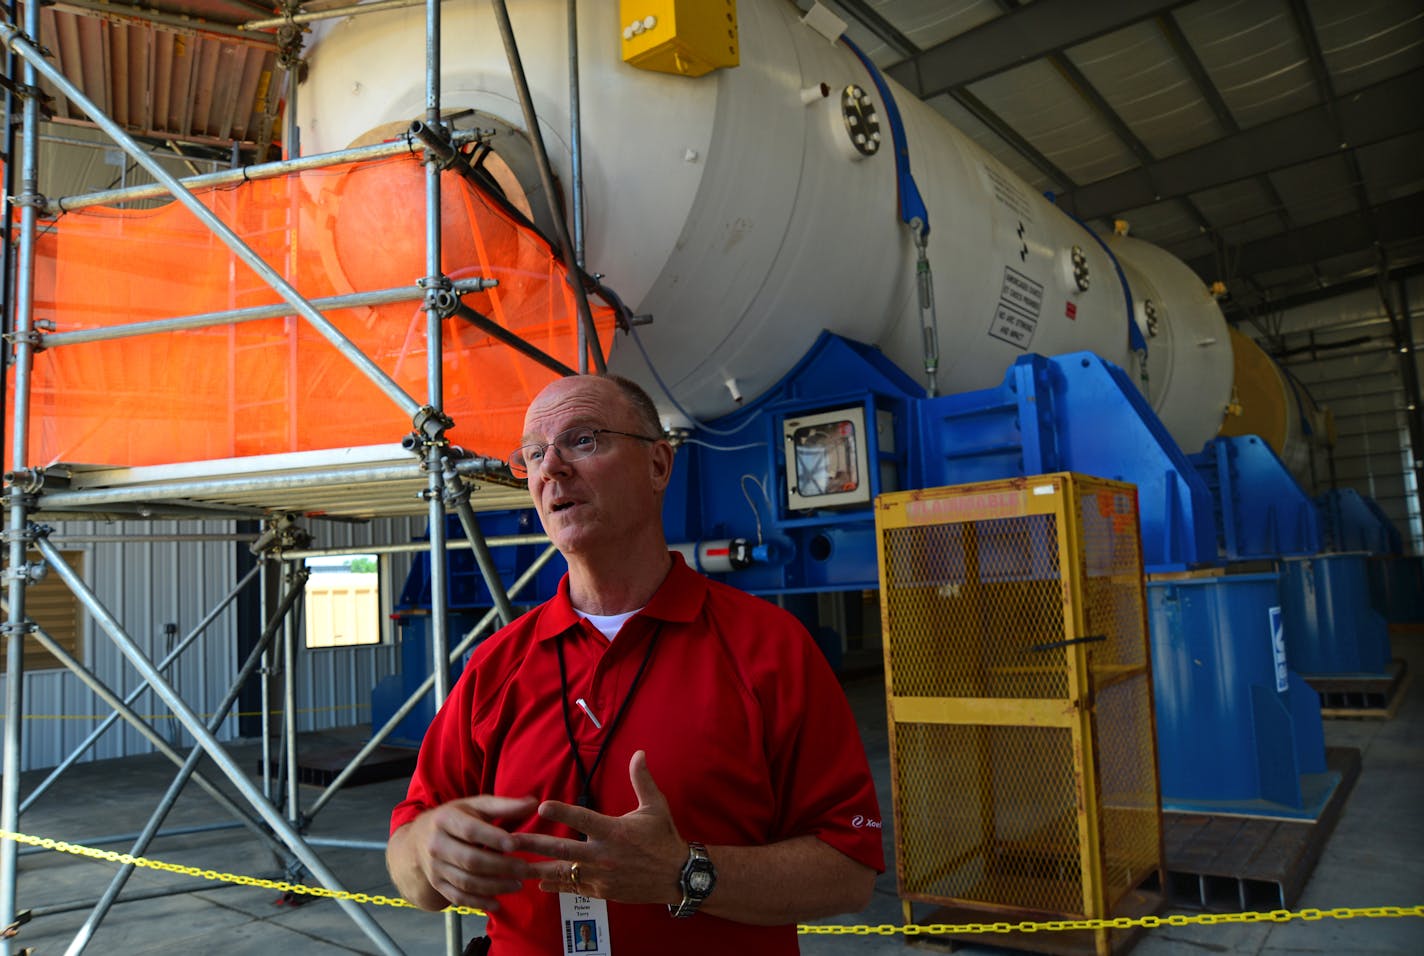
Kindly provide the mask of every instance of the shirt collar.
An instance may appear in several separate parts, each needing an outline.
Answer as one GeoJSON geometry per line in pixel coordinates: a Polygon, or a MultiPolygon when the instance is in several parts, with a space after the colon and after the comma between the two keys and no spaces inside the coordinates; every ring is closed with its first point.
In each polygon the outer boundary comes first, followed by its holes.
{"type": "MultiPolygon", "coordinates": [[[[666,578],[644,607],[642,615],[673,623],[685,623],[694,620],[700,612],[707,594],[707,579],[687,566],[682,554],[673,550],[671,568],[666,578]]],[[[539,616],[535,637],[540,641],[550,639],[577,626],[581,617],[574,609],[569,596],[569,582],[567,572],[560,581],[556,595],[547,602],[539,616]]]]}

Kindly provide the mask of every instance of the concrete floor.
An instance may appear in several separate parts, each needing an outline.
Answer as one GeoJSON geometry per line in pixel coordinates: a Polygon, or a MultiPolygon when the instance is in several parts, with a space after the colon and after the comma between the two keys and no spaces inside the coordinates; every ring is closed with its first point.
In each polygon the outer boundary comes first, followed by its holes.
{"type": "MultiPolygon", "coordinates": [[[[1363,757],[1362,773],[1297,909],[1424,904],[1424,688],[1414,687],[1392,720],[1327,720],[1326,745],[1359,748],[1363,757]]],[[[334,901],[319,900],[297,908],[274,905],[274,891],[198,881],[189,877],[138,869],[123,895],[192,886],[190,891],[118,903],[93,934],[94,951],[127,954],[215,953],[262,956],[377,952],[374,946],[334,901]]],[[[1146,934],[1133,951],[1142,956],[1213,953],[1286,954],[1415,954],[1424,952],[1424,918],[1393,918],[1159,928],[1146,934]]],[[[138,831],[171,778],[173,767],[160,757],[146,757],[86,764],[71,769],[21,822],[21,832],[83,844],[103,835],[138,831]]],[[[93,904],[118,869],[116,865],[53,852],[37,852],[20,857],[19,908],[36,912],[13,946],[31,946],[38,956],[64,952],[83,925],[93,904]]],[[[146,855],[167,862],[278,879],[272,854],[246,829],[226,829],[158,839],[146,855]]],[[[403,780],[346,788],[324,809],[309,829],[310,836],[383,841],[389,807],[404,794],[403,780]]],[[[883,683],[873,676],[850,681],[846,689],[856,711],[888,816],[890,803],[883,683]]],[[[411,910],[371,907],[367,909],[408,954],[445,954],[442,917],[411,910]]],[[[351,891],[393,894],[378,851],[320,848],[321,857],[351,891]]],[[[905,937],[803,936],[802,951],[808,956],[906,952],[905,937]]],[[[880,878],[874,900],[864,912],[833,922],[857,924],[899,923],[901,915],[893,871],[880,878]]],[[[190,786],[169,818],[168,828],[213,823],[225,819],[206,794],[190,786]]],[[[1424,671],[1424,634],[1395,638],[1395,654],[1407,660],[1411,675],[1424,671]]],[[[245,744],[231,750],[244,769],[257,766],[257,747],[245,744]]],[[[22,797],[45,775],[25,774],[22,797]]],[[[893,857],[893,831],[886,827],[887,857],[893,857]]],[[[466,920],[466,935],[475,935],[479,920],[466,920]]],[[[303,786],[303,799],[310,802],[319,791],[303,786]]],[[[963,949],[973,954],[1001,951],[977,946],[963,949]]],[[[129,842],[105,847],[127,851],[129,842]]],[[[211,780],[222,776],[209,766],[211,780]]]]}

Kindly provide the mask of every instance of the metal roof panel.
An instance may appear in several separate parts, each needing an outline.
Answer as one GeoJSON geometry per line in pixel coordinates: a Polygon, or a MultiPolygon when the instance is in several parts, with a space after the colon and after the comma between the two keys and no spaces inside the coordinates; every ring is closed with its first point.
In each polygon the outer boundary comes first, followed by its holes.
{"type": "Polygon", "coordinates": [[[1176,12],[1177,20],[1240,126],[1249,127],[1314,105],[1321,100],[1312,78],[1308,53],[1284,0],[1201,0],[1176,12]]]}
{"type": "Polygon", "coordinates": [[[1156,158],[1168,156],[1216,139],[1225,133],[1199,90],[1155,21],[1147,21],[1082,44],[1065,53],[1156,158]]]}
{"type": "Polygon", "coordinates": [[[1078,183],[1095,181],[1133,167],[1136,163],[1131,152],[1048,61],[1036,61],[975,83],[971,88],[975,95],[1026,138],[1029,142],[1078,183]]]}

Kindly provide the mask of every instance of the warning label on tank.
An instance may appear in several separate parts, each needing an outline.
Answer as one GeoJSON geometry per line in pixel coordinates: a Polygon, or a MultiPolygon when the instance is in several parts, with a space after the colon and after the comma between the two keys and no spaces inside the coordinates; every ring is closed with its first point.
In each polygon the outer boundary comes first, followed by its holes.
{"type": "Polygon", "coordinates": [[[1043,286],[1010,267],[1006,267],[1000,298],[989,331],[990,335],[1024,350],[1028,349],[1036,330],[1043,303],[1043,286]]]}
{"type": "Polygon", "coordinates": [[[997,200],[1009,208],[1020,220],[1033,222],[1033,208],[1026,195],[1014,182],[1009,174],[993,165],[986,163],[981,168],[990,190],[997,200]]]}

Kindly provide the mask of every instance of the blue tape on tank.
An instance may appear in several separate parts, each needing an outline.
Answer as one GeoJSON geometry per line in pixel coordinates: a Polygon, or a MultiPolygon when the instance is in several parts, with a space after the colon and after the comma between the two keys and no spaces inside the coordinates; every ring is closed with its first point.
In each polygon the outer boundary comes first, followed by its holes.
{"type": "Polygon", "coordinates": [[[1075,215],[1057,204],[1055,195],[1051,192],[1045,194],[1051,203],[1078,225],[1097,242],[1112,262],[1124,294],[1131,351],[1148,353],[1148,345],[1145,337],[1134,318],[1134,305],[1130,287],[1119,261],[1106,242],[1075,215]]]}
{"type": "Polygon", "coordinates": [[[842,35],[841,41],[862,62],[884,103],[884,111],[890,126],[897,176],[899,213],[903,222],[909,223],[918,218],[923,224],[923,235],[928,236],[930,229],[928,212],[911,171],[904,125],[893,94],[876,66],[851,40],[842,35]]]}

